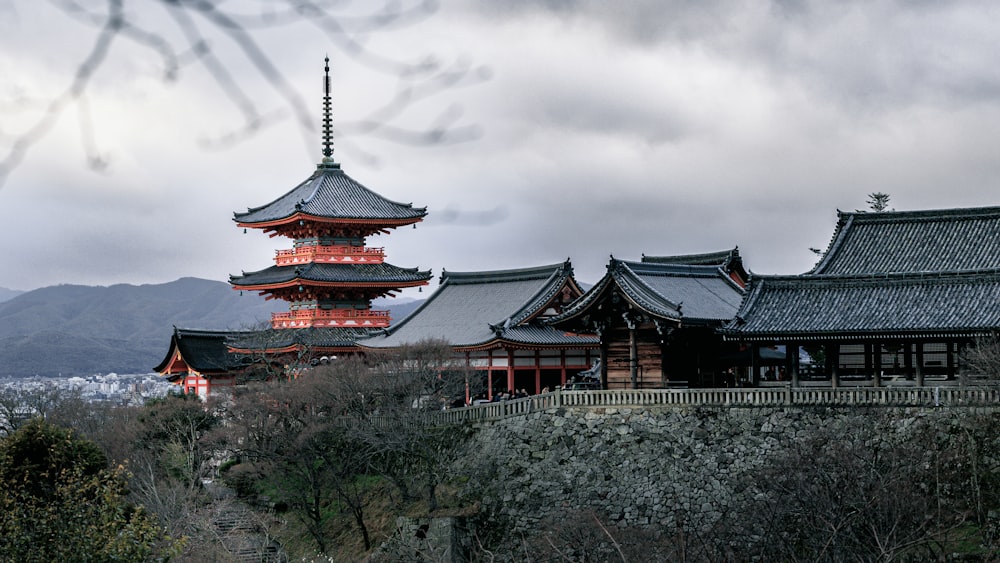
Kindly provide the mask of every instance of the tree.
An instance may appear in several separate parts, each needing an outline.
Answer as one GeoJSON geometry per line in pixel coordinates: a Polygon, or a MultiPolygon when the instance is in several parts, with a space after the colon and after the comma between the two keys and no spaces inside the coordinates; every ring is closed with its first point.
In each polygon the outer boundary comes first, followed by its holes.
{"type": "Polygon", "coordinates": [[[868,199],[866,201],[872,211],[879,212],[885,211],[888,207],[890,199],[890,195],[882,192],[873,192],[868,195],[868,199]]]}
{"type": "Polygon", "coordinates": [[[228,133],[204,144],[209,147],[224,147],[238,143],[272,124],[292,117],[311,146],[315,136],[314,114],[296,89],[287,80],[280,64],[262,44],[265,31],[296,26],[321,35],[333,46],[371,70],[395,78],[398,88],[370,115],[354,122],[338,121],[339,132],[375,135],[405,143],[430,144],[461,141],[477,136],[475,127],[456,125],[461,114],[453,107],[441,111],[437,118],[422,129],[409,129],[396,124],[413,104],[446,89],[485,80],[487,72],[462,60],[447,64],[429,55],[410,61],[395,60],[370,50],[367,39],[374,33],[412,24],[430,16],[438,5],[432,0],[389,1],[363,12],[344,3],[283,1],[258,4],[241,2],[167,1],[144,3],[126,0],[107,0],[103,3],[53,2],[58,15],[92,29],[92,42],[66,87],[59,94],[37,95],[46,101],[27,108],[23,99],[14,105],[21,116],[37,106],[28,126],[18,133],[7,133],[7,151],[0,159],[0,187],[36,144],[50,133],[58,119],[71,108],[77,110],[81,141],[89,168],[100,171],[108,168],[111,158],[100,150],[95,130],[99,125],[87,100],[96,77],[128,43],[159,61],[158,73],[165,84],[177,83],[189,66],[197,66],[206,71],[225,98],[242,117],[242,123],[228,133]],[[249,92],[246,80],[238,80],[231,69],[248,66],[250,79],[265,86],[249,92]],[[277,98],[278,108],[265,110],[265,92],[277,98]]]}
{"type": "Polygon", "coordinates": [[[175,480],[190,489],[199,488],[202,478],[210,474],[209,462],[212,456],[211,447],[205,444],[205,435],[218,424],[218,419],[196,394],[177,394],[171,393],[162,398],[149,401],[138,419],[141,428],[139,439],[144,448],[157,454],[163,477],[175,480]]]}
{"type": "Polygon", "coordinates": [[[371,353],[366,357],[367,369],[346,371],[335,365],[327,377],[338,384],[337,392],[346,397],[356,397],[347,406],[345,413],[350,419],[350,436],[362,446],[369,462],[378,473],[389,478],[397,485],[404,503],[412,502],[411,484],[423,489],[428,511],[432,512],[438,509],[437,488],[446,476],[451,463],[458,451],[464,428],[441,424],[432,414],[454,404],[464,405],[466,395],[478,393],[478,389],[469,389],[470,381],[468,369],[445,341],[427,340],[395,349],[371,353]]]}
{"type": "Polygon", "coordinates": [[[160,559],[173,553],[177,544],[166,537],[153,518],[140,508],[125,502],[126,476],[122,468],[108,469],[104,455],[94,443],[77,437],[72,431],[53,426],[37,418],[0,442],[0,559],[7,561],[150,561],[160,559]]]}
{"type": "Polygon", "coordinates": [[[117,430],[111,441],[117,441],[116,436],[130,440],[118,455],[124,455],[131,473],[129,484],[130,498],[156,515],[171,536],[192,538],[185,547],[185,556],[194,556],[193,550],[203,550],[215,540],[211,522],[203,513],[213,500],[202,485],[204,480],[214,474],[213,458],[216,446],[208,441],[211,431],[217,427],[219,420],[211,408],[213,403],[205,404],[194,394],[169,394],[163,398],[152,400],[135,412],[134,417],[124,412],[118,421],[127,426],[117,430]]]}
{"type": "Polygon", "coordinates": [[[269,320],[242,329],[227,343],[242,352],[245,366],[237,375],[237,385],[244,385],[251,382],[288,380],[309,366],[313,356],[311,347],[308,342],[292,331],[271,328],[269,320]],[[287,350],[281,353],[275,353],[276,349],[287,350]]]}
{"type": "Polygon", "coordinates": [[[266,495],[274,504],[298,518],[318,552],[326,553],[330,547],[329,528],[331,521],[345,509],[353,518],[366,550],[371,549],[371,538],[365,518],[369,490],[360,484],[368,469],[355,443],[346,437],[347,429],[339,415],[343,410],[343,397],[329,391],[330,380],[308,371],[297,379],[241,388],[229,413],[229,429],[237,432],[231,443],[232,450],[241,463],[227,472],[227,479],[243,494],[266,495]]]}
{"type": "Polygon", "coordinates": [[[773,560],[897,560],[903,555],[932,561],[942,557],[960,537],[955,531],[972,516],[967,478],[962,461],[964,455],[940,440],[936,428],[913,428],[897,435],[888,420],[883,424],[822,429],[808,439],[794,444],[752,476],[746,491],[748,502],[738,510],[742,513],[724,533],[726,540],[741,546],[746,559],[773,560]]]}
{"type": "Polygon", "coordinates": [[[32,389],[10,386],[0,389],[0,434],[10,434],[36,417],[47,419],[62,416],[63,411],[70,410],[77,411],[83,402],[78,393],[51,387],[36,388],[32,389]]]}
{"type": "Polygon", "coordinates": [[[963,349],[959,359],[964,368],[966,375],[980,375],[992,380],[1000,379],[1000,337],[995,335],[978,339],[973,345],[963,349]]]}
{"type": "Polygon", "coordinates": [[[331,547],[331,528],[341,516],[349,516],[366,552],[374,543],[367,517],[372,500],[390,481],[398,493],[400,504],[410,508],[419,495],[430,512],[438,508],[438,485],[447,478],[463,429],[439,425],[433,417],[445,405],[457,399],[463,403],[466,392],[466,370],[456,363],[450,346],[442,342],[425,342],[402,349],[344,358],[302,371],[297,378],[240,388],[228,413],[229,447],[238,464],[226,471],[227,481],[244,495],[265,495],[276,506],[296,518],[317,551],[325,554],[331,547]]]}

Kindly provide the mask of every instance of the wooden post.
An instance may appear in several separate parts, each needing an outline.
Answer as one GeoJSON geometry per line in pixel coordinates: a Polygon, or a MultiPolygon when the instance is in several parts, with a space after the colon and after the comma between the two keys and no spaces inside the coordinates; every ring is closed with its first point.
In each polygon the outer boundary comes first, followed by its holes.
{"type": "Polygon", "coordinates": [[[947,380],[951,380],[955,379],[956,374],[955,365],[955,358],[954,356],[952,342],[948,341],[950,342],[946,342],[947,380]]]}
{"type": "Polygon", "coordinates": [[[600,372],[601,388],[606,390],[608,387],[608,347],[607,343],[602,336],[599,350],[600,368],[600,372]]]}
{"type": "Polygon", "coordinates": [[[629,327],[629,365],[631,385],[632,389],[638,389],[638,356],[636,330],[634,325],[629,327]]]}
{"type": "Polygon", "coordinates": [[[838,388],[840,383],[839,374],[839,359],[840,345],[836,343],[831,343],[826,345],[826,354],[832,388],[838,388]]]}
{"type": "Polygon", "coordinates": [[[882,347],[880,343],[876,343],[872,345],[872,361],[874,369],[873,374],[873,387],[881,387],[882,385],[881,373],[882,369],[882,347]]]}
{"type": "Polygon", "coordinates": [[[912,343],[906,342],[903,346],[905,356],[904,359],[905,376],[907,380],[912,380],[914,377],[914,372],[912,348],[912,343]]]}
{"type": "Polygon", "coordinates": [[[799,374],[799,346],[796,342],[795,344],[789,343],[786,347],[786,360],[789,365],[789,373],[791,381],[791,386],[796,387],[800,387],[799,374]]]}
{"type": "Polygon", "coordinates": [[[864,351],[865,371],[866,377],[871,377],[873,372],[872,343],[864,343],[864,351]]]}
{"type": "Polygon", "coordinates": [[[508,355],[507,378],[507,391],[513,391],[515,387],[514,359],[514,349],[509,349],[507,355],[508,355]]]}
{"type": "Polygon", "coordinates": [[[923,387],[925,383],[924,380],[924,343],[921,341],[916,343],[915,357],[915,373],[916,381],[915,383],[917,387],[923,387]]]}
{"type": "Polygon", "coordinates": [[[751,385],[756,386],[759,384],[761,375],[760,372],[760,355],[759,351],[760,345],[755,343],[750,345],[750,356],[751,374],[750,381],[751,385]]]}
{"type": "Polygon", "coordinates": [[[535,350],[535,388],[532,394],[539,394],[541,391],[541,353],[539,350],[535,350]]]}
{"type": "Polygon", "coordinates": [[[667,336],[661,336],[660,347],[660,379],[659,388],[666,388],[669,383],[669,374],[667,368],[667,346],[666,342],[667,336]]]}

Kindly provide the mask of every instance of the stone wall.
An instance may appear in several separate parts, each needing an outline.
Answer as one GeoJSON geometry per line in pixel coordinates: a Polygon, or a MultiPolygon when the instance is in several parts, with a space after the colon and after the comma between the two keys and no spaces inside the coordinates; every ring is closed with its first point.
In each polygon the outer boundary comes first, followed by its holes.
{"type": "MultiPolygon", "coordinates": [[[[879,427],[878,438],[888,440],[931,427],[936,440],[950,440],[962,429],[981,434],[975,437],[1000,452],[998,436],[1000,410],[993,408],[964,408],[788,407],[784,408],[666,407],[658,408],[564,408],[532,413],[480,425],[459,468],[470,475],[484,506],[511,523],[516,530],[531,531],[541,520],[562,518],[568,513],[593,510],[613,526],[706,529],[729,514],[728,508],[740,491],[742,478],[775,461],[780,454],[797,443],[820,435],[831,440],[860,428],[879,427]]],[[[997,471],[997,460],[991,457],[992,471],[997,471]]]]}

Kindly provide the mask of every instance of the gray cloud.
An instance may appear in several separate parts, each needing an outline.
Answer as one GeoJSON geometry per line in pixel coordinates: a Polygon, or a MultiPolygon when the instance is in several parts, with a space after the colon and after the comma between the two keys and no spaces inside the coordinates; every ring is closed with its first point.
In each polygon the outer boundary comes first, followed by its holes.
{"type": "MultiPolygon", "coordinates": [[[[620,258],[711,251],[739,245],[751,270],[760,273],[801,273],[816,261],[808,247],[826,247],[838,209],[862,208],[868,192],[888,191],[897,210],[996,204],[1000,113],[993,4],[972,2],[606,2],[598,0],[488,3],[454,0],[421,25],[369,37],[371,46],[410,60],[426,51],[491,67],[491,81],[445,90],[409,106],[402,125],[420,127],[461,104],[461,119],[483,133],[470,143],[421,146],[399,144],[346,127],[334,153],[351,176],[388,198],[428,207],[429,216],[419,227],[372,239],[396,265],[458,271],[522,267],[571,259],[581,280],[597,281],[611,253],[620,258]]],[[[91,96],[99,142],[113,162],[108,175],[87,172],[72,116],[68,114],[0,191],[1,286],[25,289],[56,283],[147,283],[191,276],[225,280],[229,274],[262,269],[290,242],[235,228],[231,212],[270,202],[309,175],[319,158],[319,139],[284,118],[224,150],[203,152],[196,140],[231,131],[242,119],[203,72],[187,71],[177,83],[162,84],[149,54],[127,49],[116,53],[91,96]]],[[[75,66],[84,28],[61,21],[57,38],[43,40],[31,29],[46,22],[32,4],[18,4],[18,26],[7,24],[0,36],[0,71],[18,90],[0,89],[0,103],[60,88],[75,66]]],[[[355,124],[395,93],[397,84],[355,60],[335,56],[334,119],[355,124]]],[[[331,48],[326,40],[299,29],[268,37],[269,51],[319,117],[321,58],[331,48]]],[[[235,64],[232,71],[269,111],[276,98],[235,64]]],[[[24,115],[6,112],[1,125],[8,130],[24,115]]]]}

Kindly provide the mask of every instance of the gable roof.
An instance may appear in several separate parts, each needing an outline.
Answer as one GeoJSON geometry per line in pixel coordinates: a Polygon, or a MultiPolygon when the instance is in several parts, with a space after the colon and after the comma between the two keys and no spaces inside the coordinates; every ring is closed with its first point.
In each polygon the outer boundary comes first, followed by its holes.
{"type": "Polygon", "coordinates": [[[229,353],[226,343],[227,339],[242,334],[238,332],[186,329],[174,328],[167,354],[153,370],[167,376],[194,371],[207,375],[222,373],[241,367],[242,355],[229,353]]]}
{"type": "Polygon", "coordinates": [[[548,322],[561,326],[569,326],[577,318],[585,315],[611,295],[616,290],[635,306],[654,317],[685,323],[704,324],[716,324],[733,319],[743,297],[743,292],[739,284],[730,277],[720,266],[690,265],[672,263],[644,262],[631,262],[616,259],[612,257],[608,265],[606,274],[599,282],[561,314],[548,322]]]}
{"type": "Polygon", "coordinates": [[[748,295],[735,320],[724,329],[725,334],[747,340],[849,338],[881,338],[972,336],[989,334],[1000,327],[1000,269],[975,272],[908,273],[856,276],[801,275],[797,276],[758,276],[753,279],[748,295]]]}
{"type": "Polygon", "coordinates": [[[440,285],[434,294],[402,321],[370,339],[359,342],[360,346],[375,348],[395,347],[430,339],[441,339],[456,347],[479,347],[503,341],[527,345],[596,345],[597,339],[564,334],[553,328],[532,323],[534,319],[544,313],[547,306],[566,292],[575,296],[581,293],[572,276],[572,268],[568,260],[563,263],[531,268],[477,272],[442,272],[440,285]]]}
{"type": "Polygon", "coordinates": [[[838,212],[838,223],[828,248],[820,261],[808,274],[836,274],[849,275],[910,272],[943,272],[1000,268],[1000,207],[986,207],[898,212],[838,212]]]}
{"type": "Polygon", "coordinates": [[[738,246],[733,249],[707,253],[663,256],[652,256],[642,255],[641,262],[648,263],[670,264],[700,266],[713,266],[720,267],[743,287],[750,276],[744,267],[738,246]]]}
{"type": "Polygon", "coordinates": [[[415,208],[410,204],[399,203],[387,199],[367,188],[344,173],[338,163],[322,163],[310,177],[288,192],[266,205],[249,209],[244,213],[234,213],[234,220],[240,224],[251,225],[258,223],[268,223],[290,218],[299,213],[315,217],[330,219],[378,220],[389,220],[401,224],[418,223],[426,214],[426,208],[415,208]]]}

